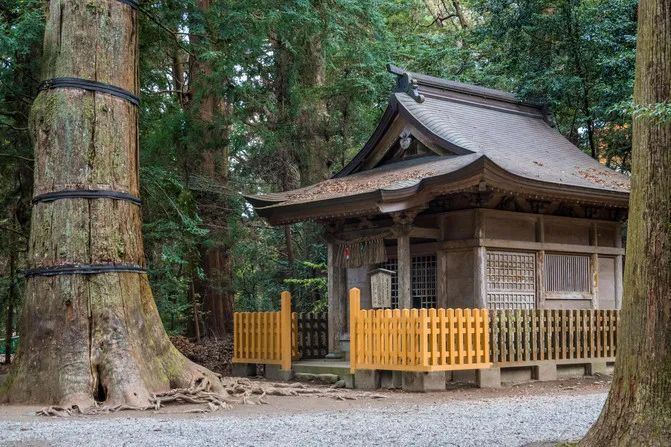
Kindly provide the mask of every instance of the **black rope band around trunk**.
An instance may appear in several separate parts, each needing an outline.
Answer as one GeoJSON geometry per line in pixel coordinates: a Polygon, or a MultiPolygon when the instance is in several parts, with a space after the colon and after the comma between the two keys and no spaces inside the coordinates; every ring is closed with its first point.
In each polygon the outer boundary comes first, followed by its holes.
{"type": "Polygon", "coordinates": [[[42,202],[45,203],[51,202],[62,199],[80,198],[91,199],[103,198],[127,201],[139,206],[142,206],[142,200],[138,197],[125,192],[102,190],[78,189],[67,189],[69,190],[56,191],[37,195],[33,197],[32,202],[34,204],[42,202]]]}
{"type": "Polygon", "coordinates": [[[117,0],[120,1],[122,3],[127,5],[134,9],[139,9],[139,0],[117,0]]]}
{"type": "Polygon", "coordinates": [[[91,275],[107,273],[118,273],[122,272],[141,273],[146,273],[146,269],[138,264],[126,264],[103,263],[99,264],[70,264],[47,267],[42,267],[25,270],[24,277],[45,276],[49,277],[63,275],[91,275]]]}
{"type": "Polygon", "coordinates": [[[116,86],[99,82],[73,77],[63,77],[44,80],[39,87],[40,91],[59,88],[73,88],[99,92],[109,94],[127,101],[136,106],[139,106],[140,98],[137,96],[126,90],[116,86]]]}

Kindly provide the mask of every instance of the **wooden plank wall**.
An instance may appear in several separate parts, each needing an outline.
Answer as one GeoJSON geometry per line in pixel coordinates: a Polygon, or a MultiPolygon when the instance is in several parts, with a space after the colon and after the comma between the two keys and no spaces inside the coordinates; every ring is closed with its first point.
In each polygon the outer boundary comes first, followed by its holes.
{"type": "Polygon", "coordinates": [[[539,309],[535,310],[497,310],[491,312],[491,359],[498,366],[522,365],[529,362],[550,361],[570,363],[575,361],[604,358],[613,359],[616,354],[617,326],[619,310],[572,310],[539,309]]]}

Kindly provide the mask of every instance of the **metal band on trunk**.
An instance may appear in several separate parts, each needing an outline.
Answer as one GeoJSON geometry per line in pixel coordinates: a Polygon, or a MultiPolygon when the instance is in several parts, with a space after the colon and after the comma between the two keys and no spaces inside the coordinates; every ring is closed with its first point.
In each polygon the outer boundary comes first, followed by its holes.
{"type": "Polygon", "coordinates": [[[139,9],[139,0],[117,0],[120,1],[122,3],[127,5],[134,9],[139,9]]]}
{"type": "Polygon", "coordinates": [[[139,106],[140,98],[129,91],[116,86],[99,82],[73,77],[62,77],[45,80],[38,86],[40,91],[59,88],[68,88],[83,89],[89,91],[94,91],[108,94],[125,100],[136,106],[139,106]]]}
{"type": "Polygon", "coordinates": [[[115,200],[120,200],[127,201],[136,205],[141,206],[143,201],[138,197],[125,192],[102,190],[78,189],[69,189],[67,190],[57,191],[36,195],[38,196],[33,197],[32,202],[34,204],[42,202],[47,203],[62,199],[82,198],[89,199],[105,198],[115,200]]]}
{"type": "Polygon", "coordinates": [[[25,277],[43,276],[78,275],[91,275],[107,273],[118,273],[122,272],[137,273],[146,273],[146,269],[138,264],[126,264],[104,263],[98,264],[68,264],[56,266],[34,268],[23,271],[25,277]]]}

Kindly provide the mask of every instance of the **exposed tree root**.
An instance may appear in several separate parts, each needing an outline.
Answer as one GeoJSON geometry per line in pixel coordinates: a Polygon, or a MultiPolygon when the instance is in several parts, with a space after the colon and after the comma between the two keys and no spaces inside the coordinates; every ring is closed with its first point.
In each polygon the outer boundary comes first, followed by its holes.
{"type": "Polygon", "coordinates": [[[99,404],[86,408],[75,405],[69,407],[57,406],[45,407],[35,413],[38,415],[64,417],[75,415],[93,415],[111,413],[127,410],[157,411],[171,403],[184,404],[197,404],[203,406],[199,408],[186,410],[185,413],[207,413],[230,408],[234,405],[250,405],[267,404],[265,396],[281,396],[286,397],[305,396],[326,397],[338,400],[379,399],[387,397],[385,395],[368,392],[358,392],[336,387],[315,387],[300,383],[278,383],[258,381],[242,378],[227,378],[219,378],[219,383],[213,384],[207,379],[200,380],[190,388],[176,388],[162,393],[152,394],[148,405],[144,406],[123,405],[107,406],[99,404]]]}

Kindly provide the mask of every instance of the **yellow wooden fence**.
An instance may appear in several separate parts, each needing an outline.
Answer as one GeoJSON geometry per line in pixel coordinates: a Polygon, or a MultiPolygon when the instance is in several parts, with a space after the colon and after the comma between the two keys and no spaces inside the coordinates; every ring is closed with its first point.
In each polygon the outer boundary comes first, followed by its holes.
{"type": "Polygon", "coordinates": [[[513,366],[517,364],[550,360],[559,363],[575,363],[580,360],[595,359],[614,359],[616,354],[617,326],[619,310],[572,310],[538,309],[536,310],[499,310],[491,312],[491,331],[492,361],[502,366],[513,366]]]}
{"type": "MultiPolygon", "coordinates": [[[[556,310],[550,309],[528,310],[444,309],[360,310],[360,290],[350,289],[350,368],[409,371],[438,371],[487,368],[493,366],[520,366],[546,361],[561,363],[578,363],[582,360],[597,359],[615,360],[619,310],[556,310]]],[[[291,312],[291,295],[283,291],[281,298],[281,310],[277,312],[235,312],[234,317],[234,363],[279,364],[283,370],[291,370],[291,361],[300,358],[298,316],[291,312]]]]}
{"type": "Polygon", "coordinates": [[[281,310],[274,312],[234,312],[234,349],[232,363],[280,364],[283,370],[291,370],[292,350],[297,352],[297,340],[295,334],[292,338],[292,328],[295,324],[295,317],[292,319],[291,306],[291,296],[289,292],[281,292],[281,310]]]}
{"type": "Polygon", "coordinates": [[[355,288],[350,290],[350,367],[352,371],[359,369],[369,369],[415,371],[423,372],[486,368],[491,366],[489,342],[490,333],[488,313],[487,309],[440,309],[360,310],[360,290],[355,288]]]}

